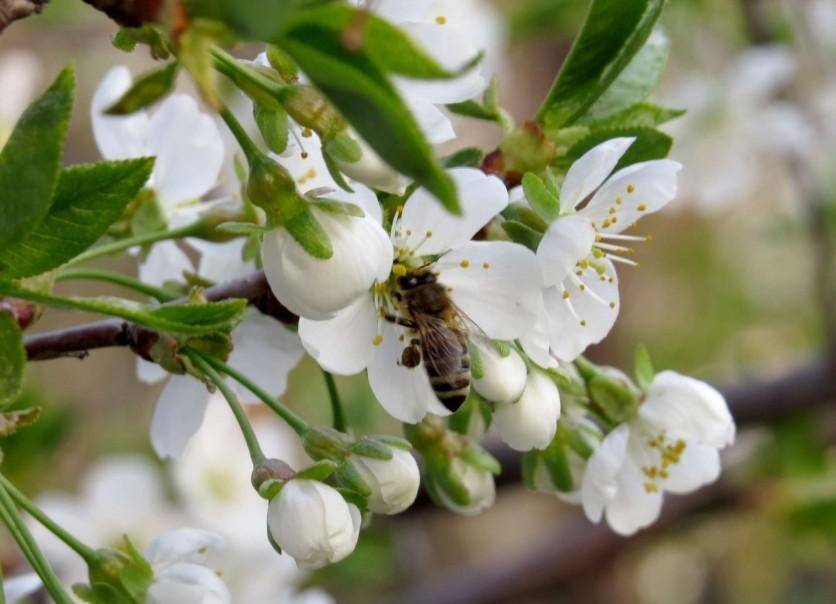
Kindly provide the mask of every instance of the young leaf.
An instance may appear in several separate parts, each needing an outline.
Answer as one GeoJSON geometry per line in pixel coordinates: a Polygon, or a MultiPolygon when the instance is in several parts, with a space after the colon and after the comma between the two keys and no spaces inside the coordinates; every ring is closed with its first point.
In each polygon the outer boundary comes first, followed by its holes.
{"type": "Polygon", "coordinates": [[[10,281],[0,280],[0,295],[10,296],[55,307],[118,317],[155,331],[165,332],[177,335],[201,335],[216,331],[225,331],[235,326],[241,319],[246,308],[246,300],[232,299],[208,303],[190,303],[155,306],[113,297],[64,297],[44,292],[24,288],[10,281]]]}
{"type": "Polygon", "coordinates": [[[50,88],[25,111],[0,154],[0,250],[21,239],[33,229],[47,214],[58,177],[63,147],[73,103],[74,75],[72,68],[67,66],[58,76],[50,88]]]}
{"type": "Polygon", "coordinates": [[[654,378],[655,372],[649,352],[643,344],[639,344],[636,348],[635,353],[635,365],[634,370],[636,381],[639,386],[642,390],[647,391],[654,378]]]}
{"type": "Polygon", "coordinates": [[[666,64],[669,52],[670,44],[666,35],[659,30],[656,30],[613,83],[589,109],[579,123],[583,123],[612,115],[646,99],[657,84],[666,64]]]}
{"type": "Polygon", "coordinates": [[[26,355],[24,350],[22,333],[15,319],[7,313],[0,311],[0,407],[4,407],[14,401],[21,392],[23,373],[26,360],[26,355]]]}
{"type": "Polygon", "coordinates": [[[67,262],[96,242],[105,232],[109,226],[119,218],[128,204],[134,199],[149,177],[153,166],[152,157],[75,166],[61,171],[48,215],[20,242],[0,252],[0,272],[4,277],[19,278],[40,274],[67,262]]]}
{"type": "Polygon", "coordinates": [[[558,216],[560,209],[558,197],[551,192],[542,179],[533,173],[529,172],[522,177],[522,184],[525,195],[531,207],[544,221],[549,222],[558,216]]]}
{"type": "Polygon", "coordinates": [[[632,128],[642,127],[653,128],[685,114],[686,110],[665,108],[651,103],[642,102],[631,106],[624,110],[593,122],[586,122],[591,130],[599,129],[632,128]]]}
{"type": "Polygon", "coordinates": [[[480,149],[476,147],[466,147],[447,156],[441,159],[441,163],[445,168],[464,167],[477,167],[481,165],[484,158],[484,152],[480,149]]]}
{"type": "Polygon", "coordinates": [[[148,107],[164,97],[174,86],[179,68],[179,63],[175,61],[169,64],[141,75],[125,93],[104,112],[109,115],[127,115],[148,107]]]}
{"type": "Polygon", "coordinates": [[[322,17],[331,9],[338,16],[346,6],[329,5],[306,14],[305,18],[295,19],[278,41],[283,49],[293,58],[312,81],[342,113],[369,145],[396,170],[410,177],[433,193],[447,209],[458,214],[460,210],[455,186],[434,158],[432,150],[411,113],[385,74],[385,68],[392,69],[392,65],[381,66],[378,55],[362,44],[357,48],[345,46],[348,33],[336,28],[322,17]]]}
{"type": "Polygon", "coordinates": [[[536,117],[537,121],[547,123],[552,129],[570,125],[583,115],[589,108],[608,88],[629,63],[648,38],[665,4],[665,0],[592,0],[585,22],[536,117]]]}
{"type": "Polygon", "coordinates": [[[650,128],[640,127],[636,128],[623,128],[608,130],[597,130],[577,143],[557,162],[560,167],[567,168],[585,153],[602,142],[617,137],[636,137],[636,141],[632,144],[616,166],[616,170],[636,163],[666,157],[673,143],[671,137],[661,131],[650,128]]]}
{"type": "Polygon", "coordinates": [[[543,235],[520,221],[507,220],[502,223],[503,228],[511,240],[527,247],[532,251],[536,252],[543,235]]]}

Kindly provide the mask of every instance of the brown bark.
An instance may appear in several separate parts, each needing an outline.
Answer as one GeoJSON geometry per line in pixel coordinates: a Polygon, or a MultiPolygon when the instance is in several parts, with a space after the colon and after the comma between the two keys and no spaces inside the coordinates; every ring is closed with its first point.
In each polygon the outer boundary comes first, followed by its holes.
{"type": "Polygon", "coordinates": [[[39,13],[43,7],[50,0],[0,0],[0,33],[14,21],[28,17],[35,13],[39,13]]]}

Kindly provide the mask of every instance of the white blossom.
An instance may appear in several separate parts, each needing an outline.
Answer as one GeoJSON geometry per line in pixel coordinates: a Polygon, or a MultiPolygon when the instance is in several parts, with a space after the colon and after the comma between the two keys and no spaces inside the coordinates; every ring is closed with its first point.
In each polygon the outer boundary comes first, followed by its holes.
{"type": "Polygon", "coordinates": [[[218,569],[210,566],[219,563],[224,549],[224,543],[221,537],[208,531],[190,528],[181,528],[161,535],[150,544],[146,551],[146,557],[154,571],[154,579],[146,594],[145,604],[227,604],[231,602],[231,597],[228,589],[218,575],[218,569]]]}
{"type": "Polygon", "coordinates": [[[380,208],[376,198],[369,189],[355,185],[357,189],[353,195],[341,190],[329,193],[328,198],[357,205],[366,213],[361,217],[330,213],[316,208],[311,210],[331,241],[333,256],[327,259],[313,258],[285,228],[279,228],[265,234],[261,250],[261,256],[266,277],[277,299],[291,311],[301,316],[316,320],[328,319],[366,294],[373,283],[387,278],[392,262],[392,245],[380,223],[380,208]]]}
{"type": "Polygon", "coordinates": [[[357,507],[346,502],[338,491],[321,482],[303,479],[292,479],[285,484],[279,494],[270,501],[268,512],[268,528],[274,540],[284,552],[293,557],[299,567],[305,569],[315,569],[342,560],[354,550],[359,536],[361,515],[357,507]]]}
{"type": "Polygon", "coordinates": [[[15,123],[35,96],[42,71],[41,63],[36,55],[26,50],[10,48],[5,50],[0,58],[0,88],[3,92],[3,97],[0,103],[0,148],[2,148],[13,129],[15,123]]]}
{"type": "Polygon", "coordinates": [[[533,369],[529,373],[522,395],[516,401],[508,403],[498,403],[495,408],[493,424],[501,438],[512,448],[519,451],[545,448],[554,438],[561,409],[559,392],[553,380],[543,372],[533,369]]]}
{"type": "Polygon", "coordinates": [[[31,595],[37,591],[42,587],[42,583],[39,577],[36,573],[26,573],[3,578],[2,587],[6,604],[15,604],[24,600],[27,596],[31,595]]]}
{"type": "Polygon", "coordinates": [[[665,371],[656,375],[633,420],[616,428],[606,436],[590,458],[582,481],[581,495],[584,511],[590,520],[597,523],[605,514],[608,524],[619,534],[629,535],[650,524],[659,516],[664,492],[687,493],[716,480],[720,472],[719,450],[732,443],[735,436],[735,426],[723,396],[707,384],[671,371],[665,371]]]}
{"type": "MultiPolygon", "coordinates": [[[[626,244],[646,237],[623,234],[642,216],[659,210],[675,197],[677,189],[677,174],[682,166],[672,160],[654,160],[633,164],[609,175],[635,138],[614,138],[594,147],[575,162],[567,173],[560,191],[561,215],[551,223],[536,252],[543,269],[545,313],[538,322],[544,340],[548,340],[551,354],[564,361],[572,361],[591,344],[602,341],[614,323],[620,307],[615,263],[635,265],[634,261],[626,257],[633,250],[626,244]],[[585,206],[580,206],[591,194],[591,198],[585,206]]],[[[544,354],[529,348],[535,337],[531,335],[521,343],[532,356],[544,354]]]]}
{"type": "MultiPolygon", "coordinates": [[[[448,171],[459,189],[463,215],[455,216],[445,210],[429,192],[420,188],[408,199],[392,227],[392,243],[396,253],[394,271],[403,272],[421,267],[436,273],[438,282],[446,287],[451,300],[490,338],[509,340],[526,333],[542,313],[541,274],[534,255],[524,247],[510,242],[469,241],[473,235],[507,205],[508,195],[502,182],[475,169],[461,168],[448,171]]],[[[430,412],[441,415],[448,414],[433,392],[422,362],[412,369],[400,363],[404,346],[417,336],[412,330],[382,318],[382,314],[399,314],[395,299],[397,274],[382,277],[371,291],[331,319],[323,321],[300,320],[299,334],[307,351],[327,370],[340,375],[350,375],[368,368],[369,382],[378,400],[389,413],[399,420],[414,423],[430,412]]]]}
{"type": "Polygon", "coordinates": [[[519,399],[526,385],[527,371],[526,365],[519,353],[512,348],[505,357],[492,345],[487,345],[475,338],[472,344],[478,352],[480,364],[481,377],[473,377],[473,388],[483,397],[487,400],[496,403],[511,403],[519,399]]]}
{"type": "Polygon", "coordinates": [[[408,508],[414,501],[417,495],[420,484],[420,473],[414,457],[409,451],[392,447],[393,458],[385,460],[352,454],[349,460],[371,491],[368,501],[369,510],[378,514],[397,514],[408,508]]]}

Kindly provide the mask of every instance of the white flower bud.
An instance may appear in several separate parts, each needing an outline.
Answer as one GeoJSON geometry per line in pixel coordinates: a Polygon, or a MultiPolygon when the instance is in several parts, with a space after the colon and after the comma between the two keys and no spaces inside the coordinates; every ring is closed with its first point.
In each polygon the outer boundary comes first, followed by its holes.
{"type": "Polygon", "coordinates": [[[513,449],[523,451],[545,448],[554,438],[561,409],[559,392],[555,384],[546,374],[536,370],[530,372],[522,395],[517,402],[508,404],[498,404],[495,409],[493,422],[501,438],[513,449]]]}
{"type": "Polygon", "coordinates": [[[369,509],[373,512],[379,514],[397,514],[408,508],[415,500],[420,484],[420,474],[416,461],[410,452],[392,447],[393,457],[389,460],[385,460],[357,455],[351,455],[350,461],[365,483],[371,490],[371,495],[367,498],[369,509]]]}
{"type": "Polygon", "coordinates": [[[327,259],[314,258],[300,245],[286,229],[280,228],[265,234],[261,250],[262,263],[269,284],[276,298],[293,313],[314,320],[322,320],[330,318],[365,294],[376,280],[383,281],[388,277],[394,257],[390,239],[378,222],[369,216],[359,217],[329,213],[312,207],[312,212],[330,238],[334,256],[327,259]]]}
{"type": "Polygon", "coordinates": [[[301,569],[316,569],[343,559],[353,551],[358,540],[361,522],[361,514],[357,507],[347,503],[335,489],[321,482],[303,479],[293,479],[286,483],[280,493],[270,501],[268,512],[268,528],[273,539],[285,553],[292,556],[301,569]]]}
{"type": "Polygon", "coordinates": [[[438,484],[438,496],[444,506],[452,511],[469,516],[476,515],[491,507],[495,500],[495,485],[493,475],[489,472],[457,458],[451,462],[450,471],[469,494],[469,503],[465,506],[457,505],[438,484]]]}
{"type": "Polygon", "coordinates": [[[145,604],[230,604],[231,596],[227,587],[214,571],[202,565],[191,563],[176,563],[156,574],[154,581],[148,589],[145,600],[145,604]]]}
{"type": "Polygon", "coordinates": [[[385,162],[381,158],[361,137],[355,137],[362,151],[362,157],[356,162],[336,161],[339,170],[352,179],[376,189],[390,193],[400,195],[405,191],[406,180],[385,162]]]}
{"type": "Polygon", "coordinates": [[[487,400],[498,404],[511,403],[517,400],[522,394],[526,384],[527,370],[525,363],[516,350],[511,349],[508,355],[503,357],[494,346],[473,343],[477,349],[481,365],[482,377],[473,379],[473,386],[476,391],[487,400]]]}

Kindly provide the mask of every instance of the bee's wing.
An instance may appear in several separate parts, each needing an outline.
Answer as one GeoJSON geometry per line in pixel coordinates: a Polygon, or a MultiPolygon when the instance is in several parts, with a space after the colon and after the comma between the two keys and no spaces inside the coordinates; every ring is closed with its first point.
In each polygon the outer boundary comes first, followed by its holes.
{"type": "Polygon", "coordinates": [[[444,375],[456,370],[462,353],[462,336],[467,337],[467,331],[464,322],[459,325],[453,325],[439,317],[424,313],[414,313],[412,318],[416,325],[420,336],[424,353],[424,362],[431,366],[437,374],[444,375]]]}
{"type": "Polygon", "coordinates": [[[477,341],[483,345],[493,345],[490,337],[485,333],[483,329],[476,324],[464,311],[451,300],[449,300],[450,305],[452,306],[457,316],[457,320],[461,323],[460,329],[464,330],[467,334],[469,340],[477,341]]]}

